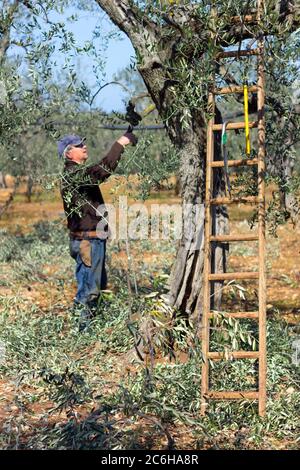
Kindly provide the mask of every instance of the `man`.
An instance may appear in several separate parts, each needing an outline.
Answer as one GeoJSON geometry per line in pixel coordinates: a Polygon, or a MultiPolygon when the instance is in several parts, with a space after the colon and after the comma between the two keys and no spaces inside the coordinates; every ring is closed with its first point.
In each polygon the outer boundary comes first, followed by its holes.
{"type": "Polygon", "coordinates": [[[125,147],[130,144],[136,144],[137,138],[130,132],[125,132],[112,146],[110,150],[103,160],[92,166],[87,166],[88,153],[85,139],[75,135],[67,135],[58,141],[58,155],[65,160],[61,183],[61,193],[63,200],[64,210],[67,217],[68,227],[70,234],[70,254],[76,261],[77,293],[73,303],[81,309],[79,325],[79,331],[84,330],[93,316],[102,290],[106,288],[107,281],[105,265],[106,239],[108,235],[108,226],[105,218],[106,214],[97,210],[104,202],[99,186],[116,168],[125,147]],[[105,227],[99,231],[99,226],[105,227]]]}

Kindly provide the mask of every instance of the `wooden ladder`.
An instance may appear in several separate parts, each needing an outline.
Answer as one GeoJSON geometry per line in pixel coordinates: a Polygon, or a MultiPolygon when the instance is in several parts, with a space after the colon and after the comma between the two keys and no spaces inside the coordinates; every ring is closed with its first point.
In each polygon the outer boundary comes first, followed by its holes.
{"type": "MultiPolygon", "coordinates": [[[[213,198],[213,170],[224,166],[224,161],[214,161],[214,133],[222,130],[222,124],[215,124],[215,96],[224,94],[243,93],[243,87],[233,87],[214,89],[209,93],[209,108],[213,117],[208,121],[207,136],[206,184],[205,201],[205,234],[204,257],[204,299],[202,323],[202,353],[203,359],[201,393],[201,413],[205,414],[208,404],[208,400],[258,400],[259,415],[264,416],[266,407],[266,287],[265,264],[265,132],[264,105],[265,101],[264,80],[264,66],[263,59],[264,47],[263,38],[259,38],[257,49],[247,50],[236,52],[231,51],[218,54],[218,58],[234,57],[238,58],[250,55],[257,55],[257,72],[258,78],[257,85],[249,87],[249,91],[257,93],[258,111],[258,121],[248,123],[250,128],[258,128],[258,145],[256,158],[250,159],[228,160],[228,167],[233,167],[257,165],[258,171],[258,197],[251,196],[240,198],[233,198],[227,197],[213,198]],[[258,279],[258,300],[259,306],[257,312],[230,312],[222,314],[227,318],[252,319],[258,321],[259,338],[258,351],[233,351],[228,355],[233,359],[253,359],[258,360],[258,390],[252,391],[216,391],[210,390],[209,383],[210,361],[225,359],[225,353],[215,352],[210,351],[209,343],[210,335],[210,320],[216,315],[211,308],[211,283],[216,281],[237,280],[258,279]],[[259,251],[258,272],[212,273],[212,267],[211,251],[212,243],[221,242],[228,243],[229,242],[258,241],[259,251]],[[212,207],[218,205],[241,203],[258,204],[258,235],[217,235],[212,232],[212,207]]],[[[245,122],[229,123],[225,129],[245,129],[245,122]]],[[[263,3],[259,0],[259,4],[263,3]]]]}

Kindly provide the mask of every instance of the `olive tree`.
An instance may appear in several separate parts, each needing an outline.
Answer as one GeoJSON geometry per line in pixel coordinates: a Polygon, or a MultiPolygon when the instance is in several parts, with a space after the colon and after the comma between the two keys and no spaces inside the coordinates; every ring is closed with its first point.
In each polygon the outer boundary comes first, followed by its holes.
{"type": "Polygon", "coordinates": [[[79,1],[77,2],[49,0],[36,1],[20,0],[0,0],[0,133],[1,139],[0,170],[2,174],[9,173],[16,177],[16,182],[25,175],[27,183],[27,195],[30,200],[33,185],[47,170],[59,168],[58,161],[53,157],[56,153],[55,141],[61,131],[55,122],[63,120],[74,122],[93,93],[81,77],[78,62],[80,57],[89,55],[95,66],[99,80],[103,78],[104,59],[98,57],[99,47],[106,47],[107,38],[105,34],[100,35],[94,34],[94,42],[86,41],[83,45],[76,42],[72,26],[79,18],[72,12],[68,13],[68,6],[74,6],[86,10],[92,10],[88,2],[79,1]],[[49,166],[49,159],[53,160],[49,166]]]}
{"type": "MultiPolygon", "coordinates": [[[[194,214],[191,208],[203,205],[204,201],[206,137],[206,125],[209,112],[206,105],[212,74],[217,73],[220,83],[233,83],[233,76],[219,64],[215,64],[216,53],[229,46],[241,45],[245,40],[254,43],[258,36],[263,35],[266,39],[279,38],[284,42],[291,32],[296,30],[300,23],[297,2],[268,0],[264,2],[264,9],[261,21],[256,21],[256,1],[229,0],[226,2],[214,0],[182,1],[95,0],[98,4],[109,16],[114,24],[128,36],[135,50],[137,59],[137,68],[164,124],[171,141],[177,149],[180,159],[181,192],[183,207],[189,207],[188,215],[183,211],[185,222],[189,221],[194,214]],[[212,7],[217,15],[216,21],[212,24],[212,7]]],[[[171,275],[170,288],[170,299],[175,307],[188,313],[201,310],[202,298],[201,294],[203,265],[203,250],[199,249],[203,244],[204,211],[199,211],[195,235],[187,238],[184,230],[171,275]]],[[[222,207],[215,212],[216,232],[220,234],[227,230],[227,211],[222,207]]],[[[219,244],[214,253],[215,270],[222,270],[224,266],[225,247],[219,244]]],[[[222,193],[224,187],[221,176],[217,175],[215,185],[215,195],[222,193]]],[[[219,139],[216,140],[216,158],[220,158],[219,139]]],[[[217,122],[221,122],[222,116],[217,108],[216,116],[217,122]]]]}

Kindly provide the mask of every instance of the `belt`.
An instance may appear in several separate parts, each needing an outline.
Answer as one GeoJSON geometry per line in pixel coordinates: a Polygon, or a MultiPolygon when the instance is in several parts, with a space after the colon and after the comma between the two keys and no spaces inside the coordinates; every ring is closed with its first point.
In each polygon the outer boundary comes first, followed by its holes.
{"type": "Polygon", "coordinates": [[[93,238],[97,238],[106,240],[109,234],[108,232],[100,231],[78,231],[76,232],[70,232],[70,237],[74,239],[80,239],[93,238]]]}

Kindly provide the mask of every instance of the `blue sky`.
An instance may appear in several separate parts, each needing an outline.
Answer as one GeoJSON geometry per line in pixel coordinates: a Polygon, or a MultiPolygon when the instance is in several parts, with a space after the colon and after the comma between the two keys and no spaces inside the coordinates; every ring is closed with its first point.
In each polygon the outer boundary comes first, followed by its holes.
{"type": "MultiPolygon", "coordinates": [[[[105,70],[107,75],[105,81],[109,82],[113,78],[114,74],[129,66],[130,62],[134,59],[135,55],[133,48],[129,40],[125,34],[121,33],[121,40],[113,39],[110,42],[108,48],[105,52],[107,59],[105,70]]],[[[99,13],[79,12],[79,20],[70,26],[78,43],[82,44],[86,41],[92,39],[92,32],[97,24],[105,33],[116,27],[110,21],[107,16],[99,7],[99,13]]],[[[122,101],[124,94],[119,86],[111,85],[102,90],[96,99],[96,105],[108,112],[112,110],[124,110],[124,105],[122,101]]],[[[95,80],[92,69],[92,60],[88,57],[80,57],[78,67],[81,77],[88,81],[90,85],[94,84],[95,80]]],[[[71,13],[78,12],[72,8],[71,13]]],[[[67,13],[70,14],[70,9],[67,13]]]]}
{"type": "MultiPolygon", "coordinates": [[[[111,81],[116,73],[120,72],[134,62],[135,58],[134,50],[129,40],[126,35],[116,28],[102,9],[96,6],[93,12],[80,10],[74,7],[69,8],[62,14],[53,10],[47,13],[52,23],[65,23],[68,31],[73,32],[77,46],[82,46],[88,41],[93,40],[93,32],[97,26],[100,30],[101,36],[106,37],[112,30],[118,33],[118,39],[110,39],[108,46],[101,50],[101,45],[99,42],[99,51],[100,57],[104,50],[105,64],[105,71],[106,75],[101,82],[101,85],[111,81]],[[78,15],[78,21],[67,21],[73,15],[78,15]]],[[[116,111],[124,112],[124,107],[125,93],[120,86],[111,85],[104,88],[97,96],[93,104],[93,108],[101,109],[107,112],[116,111]]],[[[92,91],[92,95],[98,88],[95,75],[93,71],[94,60],[87,54],[77,54],[70,52],[71,63],[75,65],[75,70],[80,81],[84,81],[92,91]]],[[[61,43],[56,41],[57,51],[52,58],[56,63],[55,69],[61,78],[62,69],[66,62],[67,52],[58,52],[58,48],[61,43]]],[[[22,69],[22,58],[24,55],[24,50],[15,46],[11,46],[11,55],[19,59],[22,69]]],[[[25,38],[21,28],[15,34],[17,40],[20,35],[23,40],[25,38]]],[[[50,28],[42,21],[39,22],[46,31],[50,28]]],[[[23,68],[25,75],[29,71],[23,68]]]]}

